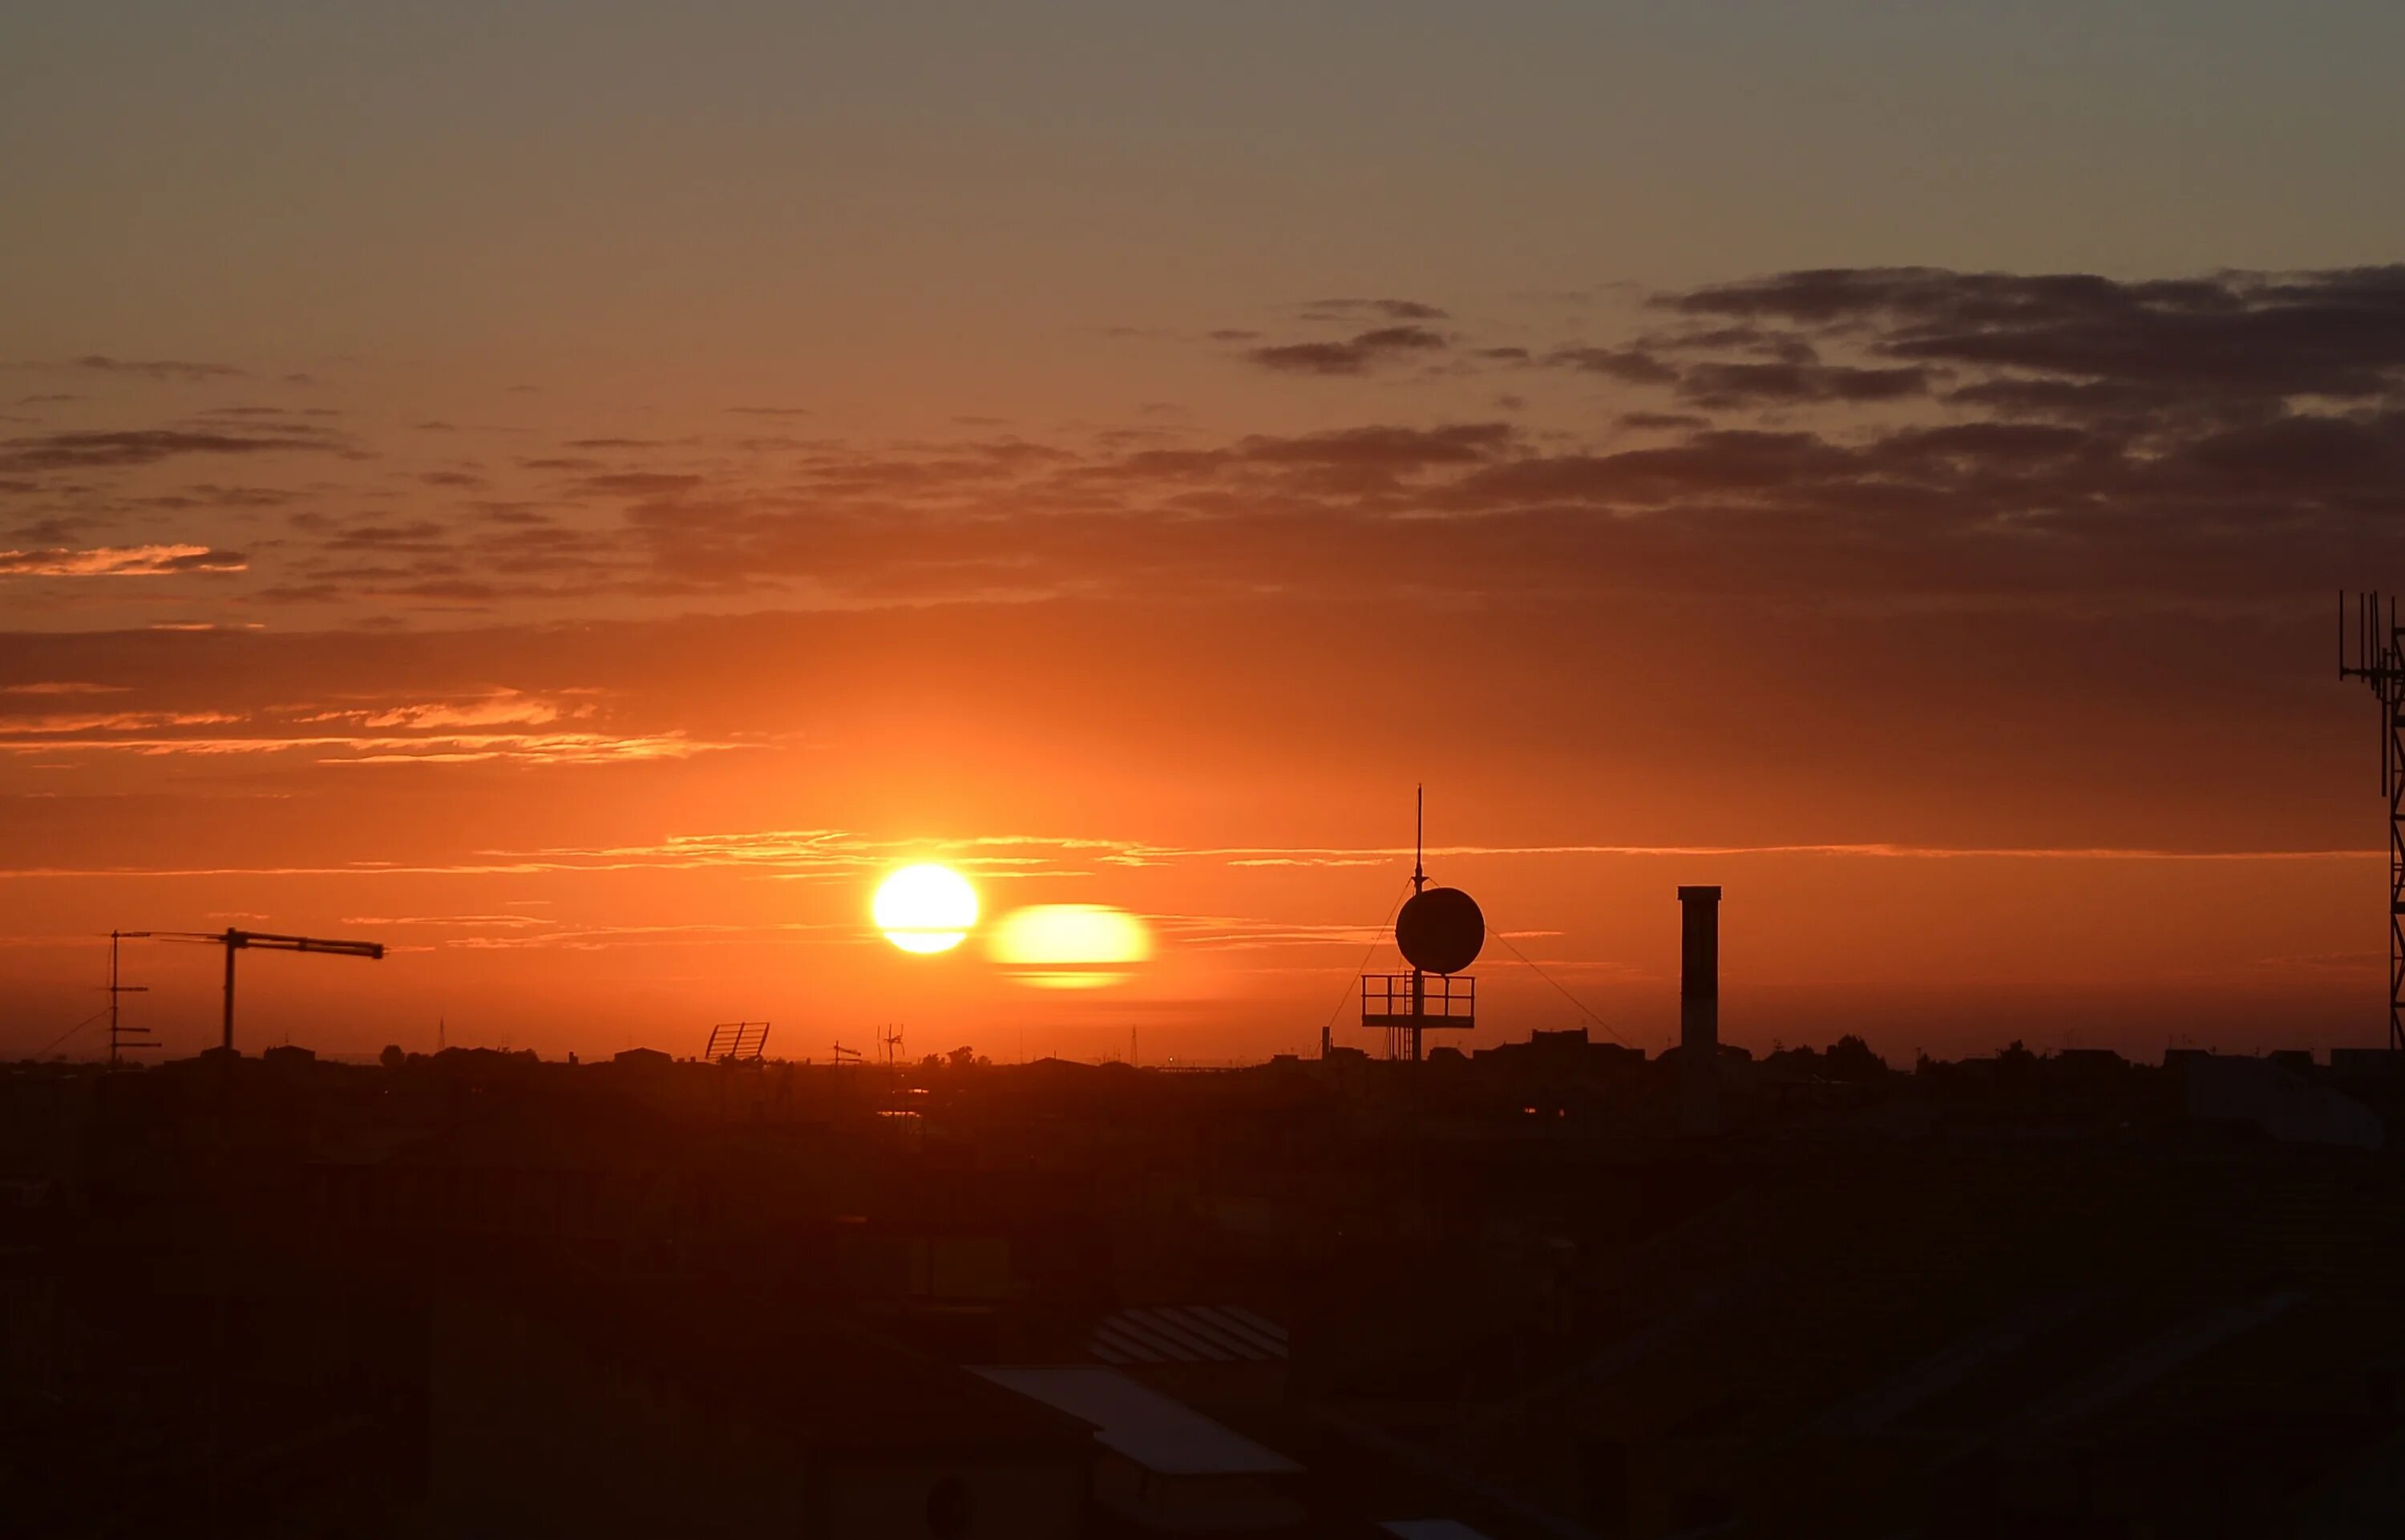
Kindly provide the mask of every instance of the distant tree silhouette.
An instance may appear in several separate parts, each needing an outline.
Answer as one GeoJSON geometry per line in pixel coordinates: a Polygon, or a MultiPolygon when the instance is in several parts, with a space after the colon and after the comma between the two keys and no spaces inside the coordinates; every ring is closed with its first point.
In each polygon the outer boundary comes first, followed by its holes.
{"type": "Polygon", "coordinates": [[[1995,1056],[1999,1080],[2010,1083],[2025,1082],[2034,1076],[2038,1059],[2018,1038],[2011,1042],[1995,1056]]]}
{"type": "Polygon", "coordinates": [[[1823,1060],[1826,1070],[1834,1078],[1853,1081],[1877,1079],[1887,1072],[1887,1064],[1859,1036],[1849,1034],[1843,1036],[1826,1051],[1823,1060]]]}
{"type": "Polygon", "coordinates": [[[378,1061],[381,1067],[387,1070],[397,1070],[405,1064],[407,1056],[400,1046],[388,1043],[381,1052],[378,1061]]]}

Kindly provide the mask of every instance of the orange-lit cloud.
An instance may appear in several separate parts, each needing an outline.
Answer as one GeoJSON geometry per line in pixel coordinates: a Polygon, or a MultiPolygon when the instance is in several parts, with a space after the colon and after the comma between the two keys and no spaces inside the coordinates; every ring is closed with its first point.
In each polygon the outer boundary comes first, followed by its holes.
{"type": "MultiPolygon", "coordinates": [[[[589,733],[494,734],[432,733],[412,737],[359,735],[79,738],[12,737],[0,728],[0,755],[134,755],[145,757],[304,755],[322,764],[479,762],[507,760],[565,764],[598,764],[630,760],[672,759],[744,748],[744,743],[695,741],[677,734],[621,737],[589,733]]],[[[146,719],[130,716],[82,720],[91,727],[131,726],[146,719]]],[[[204,716],[170,719],[177,722],[237,720],[227,717],[204,716]]]]}
{"type": "Polygon", "coordinates": [[[197,572],[237,572],[248,570],[244,556],[198,544],[166,544],[117,547],[95,547],[84,549],[0,550],[0,575],[70,577],[108,576],[156,576],[197,572]]]}
{"type": "Polygon", "coordinates": [[[45,681],[0,686],[0,695],[56,696],[123,693],[131,686],[118,685],[100,685],[84,682],[45,681]]]}

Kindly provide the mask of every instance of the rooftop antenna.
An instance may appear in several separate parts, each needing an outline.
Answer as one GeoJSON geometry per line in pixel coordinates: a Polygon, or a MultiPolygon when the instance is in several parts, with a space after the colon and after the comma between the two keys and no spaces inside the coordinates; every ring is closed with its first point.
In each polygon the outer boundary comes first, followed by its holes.
{"type": "Polygon", "coordinates": [[[108,1036],[109,1041],[108,1066],[112,1068],[118,1067],[122,1051],[156,1048],[160,1045],[146,1026],[126,1027],[120,1020],[120,998],[124,993],[148,993],[148,986],[124,985],[120,981],[120,943],[122,939],[142,939],[150,936],[148,932],[120,932],[113,930],[110,935],[109,982],[105,990],[110,995],[108,1036]]]}
{"type": "Polygon", "coordinates": [[[863,1058],[859,1050],[849,1048],[837,1041],[833,1046],[834,1063],[838,1066],[847,1063],[859,1064],[863,1058]]]}
{"type": "Polygon", "coordinates": [[[160,940],[218,945],[225,948],[221,1049],[230,1053],[233,1049],[235,960],[239,951],[249,949],[303,952],[381,960],[387,948],[380,942],[344,940],[251,932],[230,927],[222,933],[152,933],[160,940]]]}
{"type": "Polygon", "coordinates": [[[2389,995],[2388,1047],[2392,1052],[2405,1050],[2405,634],[2398,629],[2395,598],[2373,591],[2356,595],[2355,638],[2349,644],[2345,595],[2340,593],[2338,613],[2339,678],[2363,680],[2381,703],[2382,784],[2389,803],[2389,995]]]}
{"type": "Polygon", "coordinates": [[[1413,879],[1414,893],[1424,891],[1427,882],[1424,867],[1425,787],[1423,784],[1415,787],[1415,833],[1414,869],[1413,879]]]}
{"type": "Polygon", "coordinates": [[[1360,981],[1361,1025],[1387,1031],[1387,1058],[1421,1061],[1426,1030],[1475,1028],[1474,978],[1462,973],[1475,959],[1483,946],[1485,928],[1482,911],[1467,893],[1451,887],[1428,887],[1424,863],[1425,785],[1415,787],[1415,841],[1413,897],[1404,903],[1396,918],[1395,934],[1399,948],[1412,967],[1410,973],[1364,975],[1360,981]],[[1428,975],[1437,974],[1436,992],[1431,996],[1428,975]]]}

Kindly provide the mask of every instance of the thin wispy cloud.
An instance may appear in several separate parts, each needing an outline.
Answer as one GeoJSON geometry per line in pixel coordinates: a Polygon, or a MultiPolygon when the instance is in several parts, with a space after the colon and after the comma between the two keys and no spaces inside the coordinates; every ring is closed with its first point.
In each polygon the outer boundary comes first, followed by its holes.
{"type": "Polygon", "coordinates": [[[158,544],[130,546],[0,550],[0,575],[65,577],[170,576],[197,572],[242,572],[249,564],[243,553],[218,550],[199,544],[158,544]]]}
{"type": "MultiPolygon", "coordinates": [[[[772,878],[864,875],[907,860],[936,859],[968,869],[1024,876],[1087,875],[1081,861],[1107,867],[1385,867],[1400,871],[1415,853],[1408,846],[1332,848],[1187,847],[1101,839],[1015,835],[960,839],[880,837],[833,828],[686,835],[647,844],[484,851],[455,863],[360,862],[348,865],[106,869],[108,874],[197,875],[407,875],[727,870],[772,878]]],[[[2366,863],[2384,858],[2381,849],[2188,850],[2122,847],[1957,847],[1875,843],[1440,845],[1425,847],[1426,857],[1460,860],[1720,858],[1796,857],[1867,861],[2025,862],[2132,864],[2366,863]]],[[[40,877],[102,874],[94,869],[0,868],[0,876],[40,877]]],[[[1164,923],[1253,925],[1238,916],[1163,916],[1164,923]]],[[[1284,928],[1302,934],[1350,935],[1354,926],[1284,928]]]]}

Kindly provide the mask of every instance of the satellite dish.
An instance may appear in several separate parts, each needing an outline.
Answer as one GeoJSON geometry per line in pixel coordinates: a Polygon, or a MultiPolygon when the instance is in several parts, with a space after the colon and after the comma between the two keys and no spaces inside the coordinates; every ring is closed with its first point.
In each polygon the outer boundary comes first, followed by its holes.
{"type": "Polygon", "coordinates": [[[1468,893],[1450,887],[1431,887],[1418,893],[1405,903],[1396,920],[1396,940],[1404,957],[1420,970],[1446,976],[1470,967],[1482,949],[1485,928],[1482,911],[1468,893]]]}

